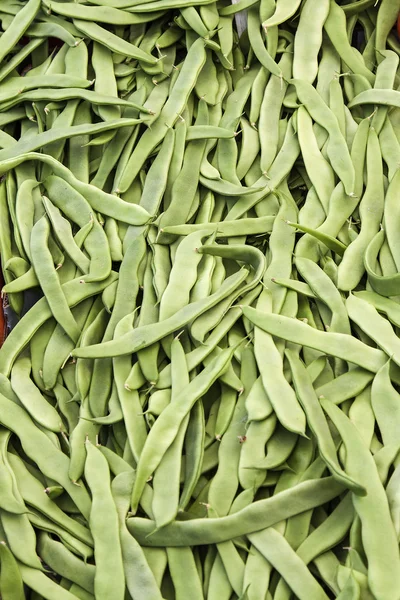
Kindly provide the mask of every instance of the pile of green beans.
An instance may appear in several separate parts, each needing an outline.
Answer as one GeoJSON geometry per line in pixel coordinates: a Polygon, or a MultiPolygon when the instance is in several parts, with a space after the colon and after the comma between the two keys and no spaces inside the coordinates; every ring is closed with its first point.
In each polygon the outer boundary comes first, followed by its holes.
{"type": "Polygon", "coordinates": [[[0,350],[0,598],[6,600],[400,600],[400,44],[395,30],[400,0],[63,0],[0,0],[0,259],[4,278],[3,303],[16,320],[0,350]]]}

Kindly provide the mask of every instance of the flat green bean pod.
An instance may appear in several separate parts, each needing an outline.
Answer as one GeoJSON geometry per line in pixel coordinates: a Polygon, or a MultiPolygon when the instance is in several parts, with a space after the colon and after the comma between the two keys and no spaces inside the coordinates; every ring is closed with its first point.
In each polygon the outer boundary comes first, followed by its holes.
{"type": "Polygon", "coordinates": [[[146,15],[141,16],[128,13],[127,11],[121,10],[112,6],[107,6],[97,7],[74,3],[54,2],[50,0],[43,0],[43,4],[54,13],[74,19],[89,21],[93,21],[115,25],[120,25],[125,26],[149,21],[162,16],[163,12],[157,13],[152,13],[151,18],[146,15]]]}
{"type": "Polygon", "coordinates": [[[191,47],[179,73],[175,84],[168,99],[160,113],[158,118],[150,129],[144,133],[129,159],[121,176],[121,180],[117,182],[117,188],[122,192],[127,190],[136,176],[150,153],[163,138],[167,130],[175,124],[183,110],[190,94],[195,85],[198,75],[204,64],[206,59],[205,47],[203,41],[200,37],[191,47]]]}
{"type": "Polygon", "coordinates": [[[129,43],[102,27],[93,22],[80,19],[73,19],[74,24],[79,30],[90,38],[104,45],[113,51],[150,64],[156,64],[157,59],[134,45],[129,43]]]}
{"type": "Polygon", "coordinates": [[[243,268],[240,271],[226,279],[220,289],[209,297],[187,305],[170,317],[159,323],[146,325],[127,333],[118,340],[114,340],[101,344],[97,344],[83,348],[78,348],[73,351],[73,356],[84,358],[96,358],[108,356],[118,356],[126,354],[130,354],[148,346],[183,327],[197,316],[209,308],[213,306],[235,289],[239,287],[246,279],[250,271],[243,268]]]}
{"type": "Polygon", "coordinates": [[[381,351],[370,347],[357,339],[346,334],[319,331],[298,320],[278,315],[265,313],[249,307],[243,307],[243,314],[256,325],[273,335],[289,341],[314,348],[326,353],[353,363],[375,373],[382,367],[385,361],[385,354],[381,351]]]}
{"type": "Polygon", "coordinates": [[[137,540],[142,544],[148,546],[179,546],[212,544],[230,540],[239,536],[262,530],[282,520],[324,503],[338,496],[343,490],[343,486],[338,483],[330,476],[319,480],[303,482],[268,499],[261,500],[233,514],[223,517],[212,519],[192,519],[188,521],[176,521],[159,531],[155,531],[156,527],[154,521],[138,517],[128,518],[127,522],[128,528],[137,540]]]}
{"type": "Polygon", "coordinates": [[[235,132],[229,130],[222,127],[214,126],[206,126],[195,125],[193,126],[189,126],[187,130],[186,141],[198,139],[229,139],[235,137],[235,132]]]}
{"type": "MultiPolygon", "coordinates": [[[[42,297],[32,308],[29,313],[29,318],[19,322],[15,327],[0,350],[0,372],[9,374],[16,358],[42,324],[52,317],[51,310],[46,299],[42,297]]],[[[117,279],[117,274],[113,271],[108,279],[94,283],[87,283],[83,286],[80,278],[68,282],[63,285],[63,291],[70,306],[74,306],[86,298],[97,294],[117,279]]]]}
{"type": "Polygon", "coordinates": [[[167,226],[162,229],[163,232],[179,236],[184,235],[188,235],[193,232],[208,228],[211,232],[215,232],[215,237],[235,237],[239,235],[254,235],[268,233],[272,230],[275,216],[265,216],[267,217],[249,218],[244,218],[239,220],[229,221],[223,221],[212,223],[208,223],[188,224],[167,226]]]}
{"type": "Polygon", "coordinates": [[[126,222],[133,225],[143,225],[149,221],[150,215],[142,208],[136,205],[128,204],[117,197],[100,190],[94,186],[78,180],[67,167],[50,156],[43,154],[33,152],[21,155],[15,158],[0,162],[0,172],[3,174],[28,160],[37,160],[50,166],[54,174],[58,176],[68,183],[85,197],[93,209],[110,216],[119,219],[120,217],[126,222]],[[124,216],[122,218],[121,209],[124,216]]]}
{"type": "Polygon", "coordinates": [[[321,399],[321,405],[336,426],[346,446],[346,468],[349,475],[358,477],[364,484],[367,490],[367,496],[353,496],[354,508],[362,521],[362,538],[365,551],[368,558],[368,579],[369,585],[375,596],[379,598],[389,597],[398,598],[400,593],[399,583],[394,579],[388,578],[386,572],[387,566],[400,562],[399,552],[397,540],[390,514],[387,497],[378,475],[375,463],[368,449],[364,444],[361,437],[356,428],[340,409],[327,399],[321,399]],[[379,544],[383,531],[385,536],[385,546],[379,544]],[[371,519],[372,514],[375,518],[371,519]]]}
{"type": "Polygon", "coordinates": [[[335,445],[330,433],[328,424],[325,419],[316,394],[313,390],[311,381],[303,364],[298,357],[296,353],[290,350],[286,350],[285,354],[288,359],[293,376],[296,393],[305,411],[308,425],[315,435],[318,444],[321,457],[326,463],[332,474],[337,480],[350,488],[355,493],[359,495],[365,495],[367,490],[355,480],[347,475],[340,466],[336,454],[335,445]]]}
{"type": "Polygon", "coordinates": [[[41,6],[41,0],[29,0],[23,8],[18,12],[8,28],[1,37],[0,48],[0,62],[3,62],[3,60],[12,49],[17,42],[18,42],[35,18],[41,6]]]}
{"type": "Polygon", "coordinates": [[[362,92],[355,97],[349,104],[349,108],[365,104],[369,104],[374,105],[374,104],[394,107],[400,107],[400,92],[396,90],[389,90],[371,89],[362,92]]]}
{"type": "Polygon", "coordinates": [[[100,133],[106,131],[117,129],[121,127],[130,127],[141,122],[141,120],[135,119],[120,119],[113,121],[109,121],[92,125],[77,125],[66,128],[58,128],[55,130],[50,130],[42,133],[29,140],[22,139],[11,148],[0,150],[0,161],[7,160],[18,157],[22,154],[33,152],[39,149],[43,146],[57,141],[75,136],[88,135],[100,133]]]}
{"type": "Polygon", "coordinates": [[[377,257],[380,250],[385,239],[385,232],[382,228],[373,238],[366,249],[364,256],[364,263],[370,285],[375,292],[384,297],[397,296],[400,292],[400,274],[396,273],[392,275],[382,275],[376,272],[376,267],[377,257]]]}
{"type": "Polygon", "coordinates": [[[160,463],[162,458],[176,437],[180,425],[195,403],[211,386],[214,382],[227,368],[233,356],[233,348],[224,351],[206,367],[203,371],[181,390],[175,402],[168,405],[161,414],[153,426],[148,436],[138,464],[131,502],[132,511],[136,512],[146,481],[160,463]],[[158,440],[158,445],[153,441],[153,437],[158,440]]]}
{"type": "MultiPolygon", "coordinates": [[[[36,102],[44,100],[48,100],[54,102],[77,99],[85,100],[91,103],[100,105],[121,106],[137,108],[137,104],[117,97],[103,95],[93,91],[75,87],[77,88],[66,88],[60,89],[40,88],[33,90],[29,90],[21,93],[7,101],[3,102],[1,105],[2,110],[7,110],[23,102],[36,102]]],[[[143,110],[151,115],[151,111],[143,110]]]]}

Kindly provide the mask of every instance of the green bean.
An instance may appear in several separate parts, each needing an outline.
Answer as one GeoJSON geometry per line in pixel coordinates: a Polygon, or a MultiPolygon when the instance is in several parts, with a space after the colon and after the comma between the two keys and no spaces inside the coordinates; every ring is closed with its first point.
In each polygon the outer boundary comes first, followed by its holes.
{"type": "Polygon", "coordinates": [[[341,58],[350,68],[353,72],[365,76],[370,83],[373,84],[375,77],[367,67],[361,57],[351,46],[346,33],[346,16],[342,9],[332,0],[330,3],[330,10],[327,18],[325,22],[324,27],[331,41],[341,58]]]}
{"type": "Polygon", "coordinates": [[[379,137],[380,145],[381,145],[382,157],[388,168],[388,176],[390,182],[398,170],[399,155],[400,153],[400,146],[390,118],[384,121],[379,137]]]}
{"type": "Polygon", "coordinates": [[[0,561],[1,565],[0,582],[0,591],[4,600],[23,600],[25,596],[22,578],[17,561],[8,547],[5,541],[0,541],[0,561]]]}
{"type": "MultiPolygon", "coordinates": [[[[268,174],[278,151],[279,145],[279,119],[282,108],[282,104],[287,90],[287,83],[282,81],[282,77],[278,77],[272,73],[266,86],[264,96],[260,107],[259,124],[259,133],[261,150],[260,165],[262,172],[268,174]],[[266,138],[270,138],[270,144],[266,144],[266,138]]],[[[284,54],[279,64],[279,68],[282,68],[282,75],[287,79],[291,74],[292,63],[290,53],[284,54]]]]}
{"type": "MultiPolygon", "coordinates": [[[[72,5],[68,3],[57,2],[57,6],[53,6],[50,0],[44,0],[43,3],[48,9],[60,15],[69,17],[75,19],[101,22],[116,25],[129,25],[142,22],[142,19],[137,15],[126,12],[110,6],[103,6],[99,8],[81,5],[72,5]]],[[[143,20],[150,20],[161,15],[153,14],[151,19],[144,15],[143,20]]]]}
{"type": "Polygon", "coordinates": [[[399,469],[398,465],[397,465],[387,485],[386,490],[387,495],[392,519],[397,536],[398,537],[400,532],[399,511],[399,497],[398,487],[399,469]]]}
{"type": "Polygon", "coordinates": [[[179,500],[179,508],[184,509],[190,500],[201,474],[200,472],[205,454],[204,450],[205,430],[204,409],[201,402],[197,402],[192,409],[190,413],[189,420],[184,443],[185,449],[185,478],[183,488],[179,500]]]}
{"type": "Polygon", "coordinates": [[[364,262],[366,271],[368,275],[368,280],[373,290],[381,296],[395,296],[399,293],[400,287],[400,278],[398,273],[391,275],[381,275],[375,271],[376,267],[377,257],[380,250],[385,239],[385,231],[381,229],[374,237],[369,244],[364,255],[364,262]]]}
{"type": "Polygon", "coordinates": [[[34,271],[33,267],[31,267],[28,272],[15,279],[11,281],[2,288],[3,293],[10,294],[17,293],[39,285],[36,275],[34,271]]]}
{"type": "Polygon", "coordinates": [[[303,105],[298,110],[297,119],[298,133],[300,145],[302,152],[305,165],[308,174],[326,214],[328,211],[329,200],[335,186],[334,173],[332,168],[320,152],[313,131],[311,117],[303,105]]]}
{"type": "Polygon", "coordinates": [[[207,588],[207,596],[212,600],[219,598],[222,600],[228,600],[232,596],[233,590],[222,561],[221,557],[218,553],[212,565],[207,588]]]}
{"type": "Polygon", "coordinates": [[[333,283],[326,274],[309,259],[299,257],[296,260],[296,266],[299,272],[307,282],[314,294],[324,302],[330,309],[332,313],[332,319],[329,327],[329,331],[350,334],[350,325],[342,299],[333,283]]]}
{"type": "MultiPolygon", "coordinates": [[[[378,65],[375,83],[375,88],[380,89],[386,89],[384,88],[392,89],[395,85],[396,74],[399,63],[399,58],[397,54],[389,50],[390,51],[381,50],[384,60],[378,65]]],[[[388,107],[380,107],[374,116],[371,124],[379,135],[386,119],[388,112],[388,107]]]]}
{"type": "Polygon", "coordinates": [[[13,389],[19,398],[22,404],[33,418],[39,423],[51,431],[58,432],[62,429],[62,424],[59,415],[52,405],[45,399],[30,379],[31,363],[29,358],[21,356],[14,364],[11,374],[11,382],[13,389]]]}
{"type": "Polygon", "coordinates": [[[294,46],[293,75],[296,78],[308,80],[312,84],[316,78],[318,73],[318,54],[322,44],[322,40],[323,26],[328,16],[329,10],[329,1],[317,2],[312,0],[308,0],[304,5],[300,14],[300,18],[295,37],[294,46]],[[309,26],[312,21],[312,27],[309,26]]]}
{"type": "Polygon", "coordinates": [[[171,573],[171,577],[173,582],[177,599],[189,597],[195,599],[203,599],[203,595],[201,583],[191,548],[185,548],[167,548],[168,564],[171,573]]]}
{"type": "Polygon", "coordinates": [[[74,18],[73,23],[80,31],[91,39],[105,46],[114,52],[137,59],[150,64],[154,64],[158,61],[148,53],[133,45],[127,42],[93,22],[83,20],[74,18]]]}
{"type": "MultiPolygon", "coordinates": [[[[240,315],[240,308],[235,307],[230,309],[230,310],[223,318],[221,322],[210,335],[207,339],[207,344],[198,347],[188,354],[187,357],[189,372],[197,366],[215,349],[217,345],[226,334],[232,326],[238,319],[240,315]]],[[[160,373],[160,377],[157,383],[157,387],[161,388],[170,387],[171,377],[170,365],[167,365],[164,370],[160,373]]],[[[258,296],[260,292],[260,287],[257,286],[245,295],[242,301],[244,305],[251,304],[258,296]]]]}
{"type": "Polygon", "coordinates": [[[134,125],[141,121],[134,119],[121,119],[114,121],[109,121],[92,125],[76,125],[63,129],[50,130],[40,134],[33,139],[26,140],[21,139],[19,143],[15,144],[12,148],[0,150],[0,160],[7,160],[18,156],[21,154],[32,152],[46,144],[53,143],[58,140],[73,136],[80,136],[83,134],[95,134],[104,131],[112,130],[121,127],[134,125]]]}
{"type": "Polygon", "coordinates": [[[206,367],[203,372],[190,382],[177,396],[176,402],[168,406],[156,421],[148,436],[138,463],[137,474],[132,495],[132,510],[136,511],[146,479],[157,468],[166,452],[175,439],[181,424],[199,397],[206,392],[219,375],[225,371],[232,357],[233,349],[228,349],[223,352],[206,367]],[[157,447],[153,442],[151,438],[159,436],[160,440],[157,447]]]}
{"type": "Polygon", "coordinates": [[[56,272],[53,266],[53,261],[47,245],[48,238],[50,231],[49,223],[46,217],[42,217],[35,225],[32,230],[31,243],[31,249],[33,265],[40,284],[50,301],[49,305],[52,311],[54,316],[72,340],[76,341],[80,334],[77,324],[69,309],[56,272]]]}
{"type": "Polygon", "coordinates": [[[367,496],[354,496],[353,501],[355,509],[360,518],[362,525],[362,539],[365,551],[368,558],[368,581],[372,592],[379,597],[389,597],[398,594],[398,584],[393,578],[389,579],[386,573],[388,563],[393,564],[400,560],[396,535],[390,515],[387,497],[378,475],[375,464],[369,451],[364,444],[358,432],[341,410],[326,399],[321,399],[321,405],[336,426],[346,446],[346,468],[350,476],[355,476],[362,482],[367,491],[367,496]],[[385,547],[381,546],[379,542],[383,531],[385,536],[385,547]],[[375,516],[374,520],[370,518],[371,511],[375,516]]]}
{"type": "Polygon", "coordinates": [[[314,237],[321,242],[328,248],[337,254],[341,256],[345,253],[346,247],[343,243],[337,240],[333,237],[323,232],[318,229],[313,229],[304,225],[297,223],[288,222],[288,224],[299,229],[299,230],[304,232],[314,237]]]}
{"type": "Polygon", "coordinates": [[[7,455],[7,448],[11,432],[2,430],[0,439],[1,447],[1,452],[0,465],[2,482],[1,487],[1,509],[15,515],[23,515],[28,512],[22,497],[19,492],[14,492],[15,484],[16,486],[15,476],[10,467],[7,455]]]}
{"type": "Polygon", "coordinates": [[[89,545],[93,544],[90,532],[84,527],[63,512],[46,494],[43,499],[43,488],[41,483],[31,474],[30,474],[22,460],[15,455],[10,453],[8,457],[11,466],[15,474],[19,489],[23,497],[28,504],[39,510],[79,540],[89,545]]]}
{"type": "Polygon", "coordinates": [[[256,381],[249,392],[246,401],[246,408],[249,421],[258,421],[266,419],[273,412],[273,408],[263,386],[261,375],[256,381]]]}
{"type": "MultiPolygon", "coordinates": [[[[245,489],[250,489],[257,490],[265,479],[267,468],[273,468],[273,460],[274,448],[272,440],[279,427],[276,427],[277,420],[275,414],[272,414],[262,421],[251,421],[246,432],[246,439],[241,448],[239,468],[239,478],[241,486],[245,489]],[[264,449],[267,443],[267,450],[264,449]],[[264,456],[267,451],[267,458],[264,456]]],[[[283,450],[284,444],[284,440],[280,440],[280,450],[283,450]]],[[[291,436],[290,431],[288,436],[291,436]]],[[[294,435],[292,438],[296,439],[294,435]]]]}
{"type": "MultiPolygon", "coordinates": [[[[171,189],[170,203],[167,209],[161,216],[159,222],[160,229],[169,224],[180,223],[184,223],[188,219],[191,207],[196,195],[198,184],[198,176],[206,143],[204,140],[198,139],[189,143],[184,155],[182,168],[171,189]],[[182,194],[185,189],[185,202],[182,202],[182,194]]],[[[204,100],[200,100],[198,115],[196,121],[197,126],[205,125],[209,122],[208,113],[208,107],[204,100]]],[[[160,243],[167,243],[169,238],[161,232],[159,239],[160,243]]]]}
{"type": "Polygon", "coordinates": [[[92,505],[89,522],[94,537],[96,568],[94,579],[94,590],[97,598],[108,597],[123,598],[125,591],[125,580],[119,535],[118,516],[116,507],[111,493],[110,476],[107,461],[99,450],[89,442],[86,442],[87,457],[85,467],[85,476],[92,493],[92,505]]]}
{"type": "Polygon", "coordinates": [[[77,45],[77,41],[72,34],[68,29],[73,29],[74,34],[79,32],[73,27],[68,27],[69,24],[65,27],[55,22],[49,22],[45,23],[34,23],[29,26],[25,34],[33,38],[36,37],[40,38],[49,37],[56,37],[63,41],[71,47],[75,47],[77,45]]]}
{"type": "MultiPolygon", "coordinates": [[[[44,354],[43,360],[42,377],[44,386],[46,390],[51,390],[56,384],[58,375],[65,361],[68,359],[70,351],[74,348],[74,343],[65,334],[61,326],[57,325],[49,341],[44,354]]],[[[91,298],[82,303],[77,307],[73,309],[73,316],[76,316],[77,324],[80,329],[84,327],[88,315],[92,305],[91,298]]]]}
{"type": "Polygon", "coordinates": [[[354,177],[355,179],[354,169],[346,143],[340,130],[336,118],[330,110],[324,103],[312,86],[303,80],[293,79],[289,81],[295,86],[300,100],[305,106],[314,120],[327,130],[329,134],[327,152],[333,168],[343,182],[347,194],[351,196],[354,195],[354,177]]]}
{"type": "MultiPolygon", "coordinates": [[[[9,74],[13,72],[15,68],[19,65],[33,52],[40,46],[44,43],[44,38],[37,38],[31,40],[25,45],[9,59],[5,65],[0,68],[0,81],[6,78],[9,74]]],[[[2,117],[7,119],[7,114],[2,117]]],[[[13,113],[16,111],[12,111],[13,113]]]]}
{"type": "Polygon", "coordinates": [[[400,107],[400,92],[393,90],[385,90],[371,89],[362,92],[355,97],[349,104],[349,108],[366,104],[374,104],[392,107],[400,107]]]}
{"type": "Polygon", "coordinates": [[[40,429],[36,427],[25,411],[3,396],[1,396],[0,401],[4,406],[6,413],[1,419],[3,425],[18,435],[25,450],[38,465],[42,472],[62,485],[85,516],[88,514],[90,503],[89,497],[84,487],[73,485],[70,481],[67,474],[68,466],[68,460],[66,456],[56,448],[46,435],[42,433],[40,429]],[[28,436],[25,432],[29,432],[28,436]]]}
{"type": "Polygon", "coordinates": [[[354,292],[354,296],[361,298],[365,300],[374,306],[376,310],[385,314],[388,318],[390,322],[399,327],[400,321],[400,317],[398,309],[398,304],[393,300],[391,300],[371,291],[361,291],[359,292],[354,292]]]}
{"type": "Polygon", "coordinates": [[[133,471],[125,471],[115,477],[111,485],[112,492],[114,501],[118,512],[122,555],[125,571],[126,583],[131,595],[134,600],[144,600],[149,597],[156,599],[161,598],[161,594],[158,589],[153,573],[151,571],[144,552],[134,538],[130,534],[127,529],[125,521],[129,507],[130,495],[134,480],[134,475],[133,471]]]}
{"type": "Polygon", "coordinates": [[[75,88],[52,89],[48,88],[41,88],[33,90],[24,91],[16,96],[1,104],[2,110],[7,110],[23,101],[30,102],[35,102],[43,100],[48,100],[56,102],[78,98],[94,104],[103,104],[113,106],[121,106],[137,108],[136,104],[129,101],[116,98],[112,96],[98,94],[97,92],[75,87],[75,88]]]}
{"type": "Polygon", "coordinates": [[[53,172],[85,197],[93,209],[113,217],[124,221],[134,225],[141,225],[146,223],[150,217],[143,209],[135,205],[130,205],[117,198],[98,189],[91,185],[77,180],[69,170],[60,163],[49,156],[36,153],[27,153],[16,158],[0,162],[0,172],[3,174],[9,170],[28,160],[38,160],[47,164],[52,167],[53,172]]]}
{"type": "Polygon", "coordinates": [[[120,180],[117,185],[118,189],[122,192],[126,191],[134,179],[150,153],[163,138],[167,130],[175,124],[183,110],[187,102],[187,100],[195,84],[199,73],[204,64],[206,57],[203,39],[199,38],[191,47],[189,52],[169,97],[152,129],[145,132],[131,155],[120,180]]]}
{"type": "Polygon", "coordinates": [[[190,295],[190,291],[195,283],[197,276],[197,267],[202,257],[198,250],[203,238],[210,234],[206,230],[202,229],[193,233],[183,239],[178,248],[170,275],[168,284],[164,292],[160,302],[160,320],[164,320],[169,318],[189,304],[190,295]],[[182,274],[186,270],[187,276],[183,279],[182,274]]]}
{"type": "MultiPolygon", "coordinates": [[[[234,409],[231,421],[225,434],[221,439],[220,446],[218,453],[218,469],[210,485],[208,495],[208,503],[212,506],[214,513],[223,516],[228,514],[232,506],[239,484],[239,470],[241,455],[241,446],[240,442],[246,434],[245,423],[246,414],[245,407],[247,391],[240,395],[234,409]]],[[[249,347],[243,351],[243,356],[241,368],[241,374],[246,380],[246,388],[250,388],[256,376],[256,366],[254,353],[249,347]]]]}
{"type": "Polygon", "coordinates": [[[40,8],[40,0],[30,0],[16,15],[7,29],[4,33],[0,45],[0,61],[2,62],[7,55],[24,34],[35,18],[40,8]]]}
{"type": "MultiPolygon", "coordinates": [[[[189,421],[189,413],[183,420],[180,426],[175,439],[165,453],[160,463],[155,471],[153,481],[153,488],[154,492],[153,499],[152,508],[157,527],[160,528],[174,520],[178,511],[179,493],[180,460],[184,439],[189,421]]],[[[171,345],[171,369],[172,387],[171,404],[175,403],[179,394],[189,383],[189,375],[184,350],[179,340],[175,338],[171,345]]]]}
{"type": "Polygon", "coordinates": [[[384,353],[368,346],[356,339],[345,334],[319,331],[297,320],[282,316],[264,313],[249,307],[243,307],[243,314],[258,327],[262,328],[270,334],[295,343],[314,348],[320,351],[353,363],[375,373],[384,365],[385,359],[384,353]]]}
{"type": "Polygon", "coordinates": [[[294,381],[296,393],[305,411],[308,424],[315,436],[318,444],[321,457],[326,463],[334,476],[342,483],[359,495],[365,494],[365,489],[355,480],[347,475],[340,466],[336,454],[335,445],[333,439],[330,434],[328,424],[324,417],[322,409],[321,409],[316,395],[313,391],[311,381],[304,366],[296,354],[290,350],[286,350],[286,357],[288,358],[294,381]]]}
{"type": "Polygon", "coordinates": [[[95,423],[102,425],[114,424],[123,420],[123,415],[119,399],[117,390],[115,385],[113,385],[109,400],[108,405],[109,414],[105,416],[101,417],[95,417],[86,419],[92,421],[95,423]]]}
{"type": "MultiPolygon", "coordinates": [[[[372,128],[369,134],[367,152],[367,157],[368,179],[366,189],[359,206],[359,211],[361,219],[361,228],[358,237],[347,247],[340,265],[338,269],[338,285],[339,289],[346,290],[354,289],[359,282],[364,272],[363,256],[368,245],[378,231],[383,213],[384,201],[383,174],[379,142],[375,132],[372,128]]],[[[388,195],[385,200],[385,206],[389,206],[388,195]]]]}
{"type": "Polygon", "coordinates": [[[42,198],[44,206],[60,243],[64,248],[67,253],[81,271],[85,274],[89,269],[89,260],[77,245],[73,237],[70,223],[62,217],[60,210],[55,207],[49,199],[44,196],[42,198]]]}
{"type": "Polygon", "coordinates": [[[18,561],[18,566],[22,576],[23,582],[30,588],[38,593],[39,597],[45,597],[52,600],[58,599],[61,600],[76,600],[76,596],[57,584],[54,580],[47,576],[39,570],[26,565],[18,561]]]}
{"type": "Polygon", "coordinates": [[[391,357],[396,364],[399,364],[398,345],[398,338],[389,322],[383,317],[379,313],[371,304],[359,297],[350,294],[346,301],[346,306],[350,319],[353,321],[391,357]]]}
{"type": "MultiPolygon", "coordinates": [[[[254,342],[256,359],[260,369],[264,389],[269,399],[280,422],[289,430],[303,435],[305,430],[305,416],[300,406],[292,389],[284,377],[283,372],[283,364],[281,356],[272,337],[257,327],[254,332],[255,338],[254,342]],[[261,367],[265,360],[265,356],[269,357],[268,362],[271,368],[265,369],[261,367]]],[[[257,303],[260,311],[272,311],[272,298],[270,293],[264,291],[260,296],[257,303]]]]}
{"type": "Polygon", "coordinates": [[[389,371],[390,367],[390,360],[377,373],[372,383],[371,396],[372,407],[385,445],[392,444],[395,440],[394,435],[395,425],[398,419],[397,412],[397,398],[398,394],[391,383],[389,371]]]}
{"type": "MultiPolygon", "coordinates": [[[[35,568],[42,569],[41,564],[36,552],[36,535],[34,530],[26,513],[16,514],[18,513],[12,513],[0,508],[0,515],[3,535],[7,540],[14,557],[35,568]]],[[[23,504],[23,499],[18,489],[15,476],[7,460],[4,460],[7,469],[12,479],[12,483],[13,491],[17,501],[23,504]]],[[[3,460],[9,457],[3,456],[3,460]]]]}
{"type": "Polygon", "coordinates": [[[217,75],[217,71],[212,58],[212,54],[210,49],[206,49],[206,59],[205,64],[199,74],[195,87],[195,92],[200,99],[203,98],[210,105],[214,106],[217,102],[218,88],[219,88],[217,75]]]}
{"type": "MultiPolygon", "coordinates": [[[[91,324],[86,327],[80,339],[79,344],[83,346],[91,342],[100,342],[105,332],[108,320],[107,314],[105,309],[101,309],[91,324]]],[[[78,359],[76,363],[76,382],[79,393],[82,399],[85,399],[89,393],[91,380],[93,371],[93,365],[86,361],[78,359]]]]}
{"type": "Polygon", "coordinates": [[[397,268],[400,263],[400,256],[399,247],[393,231],[393,220],[397,218],[397,208],[394,201],[394,191],[400,176],[400,172],[396,171],[387,189],[385,198],[384,215],[384,219],[385,231],[389,247],[397,268]]]}
{"type": "MultiPolygon", "coordinates": [[[[263,186],[262,191],[250,195],[238,200],[234,206],[229,211],[225,220],[234,219],[238,219],[254,206],[257,206],[263,199],[266,204],[266,197],[273,192],[282,182],[286,178],[299,154],[300,148],[297,137],[294,132],[292,120],[289,122],[283,144],[270,170],[268,179],[262,174],[256,183],[263,186]]],[[[257,216],[266,216],[264,214],[257,216]]]]}
{"type": "Polygon", "coordinates": [[[239,157],[236,168],[238,178],[241,179],[247,174],[251,166],[254,162],[258,154],[260,147],[259,137],[257,132],[243,116],[240,121],[241,131],[241,147],[239,157]]]}
{"type": "Polygon", "coordinates": [[[289,19],[294,15],[300,5],[300,0],[295,0],[294,2],[290,2],[287,0],[279,0],[274,11],[273,15],[263,22],[262,26],[266,29],[275,25],[278,25],[289,19]]]}
{"type": "Polygon", "coordinates": [[[376,29],[376,48],[378,60],[379,62],[379,51],[385,50],[387,37],[396,21],[400,8],[400,4],[396,1],[392,3],[386,0],[382,0],[377,14],[376,29]]]}
{"type": "Polygon", "coordinates": [[[367,9],[375,3],[371,0],[357,0],[356,2],[352,2],[342,7],[346,15],[350,16],[364,10],[365,9],[367,9]]]}
{"type": "Polygon", "coordinates": [[[58,536],[65,546],[68,549],[73,553],[81,557],[86,561],[93,556],[93,547],[86,544],[77,539],[63,528],[56,524],[48,518],[41,514],[32,507],[30,507],[30,511],[28,517],[30,522],[41,531],[45,531],[58,536]]]}
{"type": "Polygon", "coordinates": [[[297,553],[304,563],[308,564],[319,555],[331,548],[345,536],[354,518],[354,511],[351,499],[351,494],[347,493],[332,513],[307,537],[297,549],[297,553]]]}
{"type": "MultiPolygon", "coordinates": [[[[131,372],[131,356],[124,355],[113,359],[113,366],[114,374],[121,406],[126,426],[128,442],[135,462],[138,462],[146,440],[146,424],[142,412],[139,395],[137,389],[131,389],[124,384],[131,372]]],[[[132,329],[132,315],[128,314],[119,322],[115,330],[114,339],[120,339],[128,331],[132,329]]]]}
{"type": "MultiPolygon", "coordinates": [[[[272,74],[280,78],[282,77],[282,72],[279,66],[278,66],[265,47],[261,34],[260,29],[259,15],[257,10],[252,6],[248,12],[248,18],[249,38],[254,52],[261,64],[272,74]]],[[[269,26],[275,25],[278,23],[271,23],[271,25],[265,25],[269,21],[262,23],[262,27],[265,29],[269,26]]]]}
{"type": "Polygon", "coordinates": [[[344,488],[330,477],[319,480],[303,482],[286,491],[281,492],[270,498],[261,500],[231,515],[214,519],[196,519],[173,523],[147,537],[149,533],[154,531],[155,523],[151,521],[137,517],[128,519],[127,524],[130,531],[141,544],[152,546],[180,546],[217,543],[243,535],[248,535],[253,532],[262,530],[284,519],[319,505],[341,493],[344,488]],[[292,501],[296,497],[296,506],[292,501]]]}
{"type": "Polygon", "coordinates": [[[355,366],[351,371],[350,371],[339,376],[330,382],[328,382],[316,388],[316,392],[319,397],[326,397],[336,404],[339,404],[350,398],[354,397],[361,393],[373,378],[373,374],[370,372],[355,366]]]}
{"type": "MultiPolygon", "coordinates": [[[[46,299],[44,298],[35,303],[35,308],[32,308],[27,318],[17,324],[13,331],[13,335],[8,336],[7,342],[0,351],[0,371],[9,374],[11,367],[19,353],[25,346],[43,323],[52,316],[51,311],[46,299]]],[[[110,278],[97,283],[87,284],[84,286],[80,283],[81,279],[76,279],[70,282],[66,283],[64,288],[67,300],[73,307],[83,300],[102,291],[109,284],[116,279],[116,274],[111,274],[110,278]]]]}
{"type": "Polygon", "coordinates": [[[250,540],[263,555],[281,574],[292,589],[298,595],[299,599],[306,599],[311,597],[322,600],[326,600],[328,597],[323,590],[319,583],[314,578],[301,560],[295,553],[283,536],[275,528],[271,527],[261,532],[253,533],[248,536],[250,540]]]}
{"type": "Polygon", "coordinates": [[[97,358],[107,356],[119,356],[140,350],[170,334],[171,333],[180,329],[204,311],[212,307],[238,287],[246,278],[248,274],[247,270],[242,268],[241,270],[225,280],[224,285],[216,292],[207,298],[198,301],[181,308],[178,312],[162,322],[145,326],[126,334],[121,339],[94,345],[86,348],[76,349],[73,353],[74,356],[85,358],[97,358]],[[145,331],[149,333],[150,337],[143,337],[145,331]]]}
{"type": "Polygon", "coordinates": [[[71,75],[56,74],[54,75],[41,75],[25,77],[9,77],[3,85],[4,95],[0,95],[0,101],[3,102],[15,96],[24,91],[34,89],[38,87],[61,88],[65,87],[70,88],[89,88],[92,82],[84,78],[71,75]]]}

